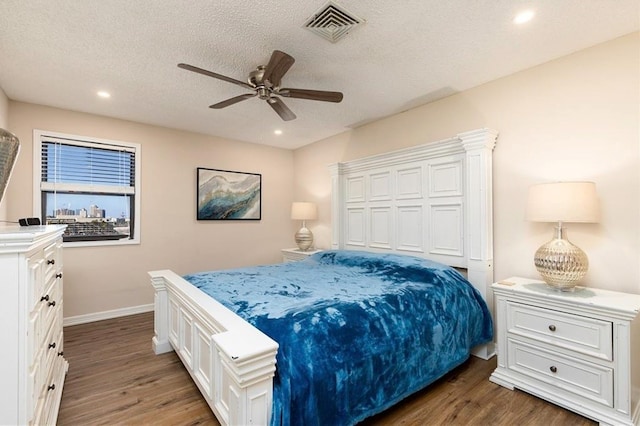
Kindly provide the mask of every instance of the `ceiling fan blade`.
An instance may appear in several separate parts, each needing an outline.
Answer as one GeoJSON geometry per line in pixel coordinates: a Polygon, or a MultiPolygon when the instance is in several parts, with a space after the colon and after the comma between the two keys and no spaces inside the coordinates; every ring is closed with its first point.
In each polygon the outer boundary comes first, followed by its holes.
{"type": "Polygon", "coordinates": [[[256,88],[247,83],[219,74],[197,67],[187,64],[179,63],[177,67],[194,72],[208,76],[241,86],[248,89],[253,90],[256,88]]]}
{"type": "Polygon", "coordinates": [[[271,83],[273,87],[279,87],[282,78],[296,60],[289,55],[276,49],[272,54],[268,64],[267,64],[263,78],[271,83]]]}
{"type": "Polygon", "coordinates": [[[272,97],[268,99],[267,98],[267,102],[284,121],[288,121],[296,119],[296,115],[277,97],[272,97]]]}
{"type": "Polygon", "coordinates": [[[246,94],[240,95],[212,105],[210,105],[210,108],[217,109],[221,109],[232,105],[247,99],[257,96],[257,93],[254,93],[250,94],[246,94]]]}
{"type": "Polygon", "coordinates": [[[286,88],[282,88],[277,93],[278,95],[286,97],[320,101],[337,103],[341,102],[343,98],[343,94],[340,92],[323,91],[313,90],[300,89],[286,88]]]}

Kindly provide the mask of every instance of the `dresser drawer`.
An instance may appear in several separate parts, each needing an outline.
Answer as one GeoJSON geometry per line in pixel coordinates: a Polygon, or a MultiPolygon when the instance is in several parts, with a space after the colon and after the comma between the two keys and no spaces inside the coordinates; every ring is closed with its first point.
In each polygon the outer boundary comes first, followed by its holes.
{"type": "Polygon", "coordinates": [[[58,283],[53,283],[47,291],[45,296],[42,296],[37,305],[34,307],[29,316],[28,348],[33,348],[33,352],[37,352],[38,348],[42,345],[53,324],[58,313],[62,302],[62,286],[58,283]]]}
{"type": "MultiPolygon", "coordinates": [[[[62,316],[61,313],[56,318],[53,326],[44,340],[44,344],[39,348],[35,361],[31,367],[29,377],[31,382],[29,384],[29,393],[32,397],[34,404],[29,411],[34,413],[33,418],[40,418],[43,414],[43,408],[47,400],[56,392],[52,392],[57,387],[61,387],[59,368],[58,364],[65,361],[62,356],[63,343],[62,316]]],[[[37,420],[34,424],[40,424],[37,420]]]]}
{"type": "Polygon", "coordinates": [[[47,425],[55,425],[57,421],[57,417],[67,368],[67,364],[62,356],[57,356],[52,370],[48,386],[45,389],[46,395],[45,395],[43,415],[43,423],[47,425]]]}
{"type": "Polygon", "coordinates": [[[609,361],[613,360],[613,328],[611,322],[561,312],[508,301],[507,306],[507,332],[527,337],[596,357],[609,361]]]}
{"type": "Polygon", "coordinates": [[[51,328],[59,311],[60,305],[62,301],[62,284],[56,280],[48,284],[50,285],[40,293],[42,294],[29,314],[29,319],[27,337],[27,365],[31,366],[51,328]]]}
{"type": "Polygon", "coordinates": [[[511,370],[525,375],[544,383],[606,406],[613,407],[613,369],[597,364],[582,361],[574,357],[568,357],[558,353],[550,351],[513,339],[508,339],[507,345],[508,353],[508,366],[511,370]]]}
{"type": "Polygon", "coordinates": [[[58,407],[63,385],[64,379],[66,372],[66,367],[64,359],[60,356],[56,356],[53,360],[52,364],[49,369],[43,385],[36,400],[36,404],[34,416],[34,420],[30,425],[55,425],[57,419],[58,407]]]}
{"type": "Polygon", "coordinates": [[[45,336],[52,325],[62,303],[62,285],[55,280],[47,290],[41,301],[41,313],[40,317],[41,319],[42,335],[45,336]]]}
{"type": "Polygon", "coordinates": [[[35,397],[39,396],[47,378],[50,373],[51,367],[57,354],[62,351],[63,339],[63,323],[61,297],[61,290],[56,290],[51,293],[58,297],[59,302],[54,306],[44,302],[38,305],[31,314],[30,319],[30,333],[28,337],[27,365],[29,366],[29,393],[35,397]]]}
{"type": "MultiPolygon", "coordinates": [[[[42,322],[41,317],[46,306],[38,305],[31,312],[29,316],[29,320],[27,338],[27,365],[31,367],[34,363],[39,352],[46,335],[43,335],[42,322]]],[[[44,330],[45,334],[48,330],[44,330]]]]}
{"type": "Polygon", "coordinates": [[[48,383],[46,377],[50,376],[53,369],[54,364],[59,356],[58,354],[62,352],[62,330],[51,330],[55,332],[51,334],[49,341],[44,347],[44,357],[43,355],[45,379],[44,386],[45,387],[49,386],[52,383],[48,383]]]}
{"type": "Polygon", "coordinates": [[[44,248],[43,253],[44,251],[44,258],[45,276],[48,277],[56,273],[59,268],[57,264],[58,260],[58,246],[55,242],[44,248]]]}
{"type": "Polygon", "coordinates": [[[41,250],[28,257],[27,261],[28,273],[28,282],[29,284],[27,289],[28,301],[27,299],[29,311],[38,304],[42,295],[45,290],[46,283],[45,276],[45,266],[44,252],[41,250]]]}

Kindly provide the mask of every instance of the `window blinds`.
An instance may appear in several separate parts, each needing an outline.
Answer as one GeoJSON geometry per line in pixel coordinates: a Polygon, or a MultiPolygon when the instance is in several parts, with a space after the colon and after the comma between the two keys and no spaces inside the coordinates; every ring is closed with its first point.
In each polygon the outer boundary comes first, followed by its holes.
{"type": "Polygon", "coordinates": [[[94,143],[75,141],[71,143],[61,139],[48,138],[42,141],[41,160],[41,191],[65,191],[104,194],[135,194],[135,149],[121,146],[110,146],[94,143]]]}

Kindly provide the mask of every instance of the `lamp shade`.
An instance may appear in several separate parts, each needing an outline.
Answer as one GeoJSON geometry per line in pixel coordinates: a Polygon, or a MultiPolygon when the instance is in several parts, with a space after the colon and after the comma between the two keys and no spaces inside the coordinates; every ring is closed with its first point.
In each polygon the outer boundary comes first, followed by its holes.
{"type": "Polygon", "coordinates": [[[4,193],[17,158],[20,146],[18,138],[14,135],[4,129],[0,129],[0,201],[2,200],[4,193]]]}
{"type": "Polygon", "coordinates": [[[312,220],[316,219],[317,215],[317,209],[315,204],[310,202],[293,202],[291,209],[291,218],[294,220],[312,220]]]}
{"type": "Polygon", "coordinates": [[[595,182],[553,182],[530,186],[526,214],[527,220],[538,222],[581,222],[588,223],[599,222],[599,213],[595,182]]]}

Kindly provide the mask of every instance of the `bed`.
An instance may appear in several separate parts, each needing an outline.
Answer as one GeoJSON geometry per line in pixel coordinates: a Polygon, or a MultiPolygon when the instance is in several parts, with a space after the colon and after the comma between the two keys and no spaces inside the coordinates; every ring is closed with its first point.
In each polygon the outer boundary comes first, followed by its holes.
{"type": "MultiPolygon", "coordinates": [[[[305,416],[313,412],[317,424],[352,424],[382,410],[428,384],[465,360],[470,353],[485,358],[493,356],[490,285],[492,281],[491,156],[497,133],[488,129],[478,129],[441,141],[330,166],[332,185],[332,250],[319,253],[301,263],[259,267],[263,276],[250,269],[180,276],[169,270],[149,272],[155,291],[155,334],[152,342],[156,354],[175,350],[221,424],[307,424],[305,416]],[[374,295],[351,291],[339,297],[327,295],[332,278],[317,280],[315,289],[307,288],[308,283],[283,284],[276,277],[283,275],[319,278],[315,270],[328,264],[344,269],[347,263],[356,268],[360,277],[365,269],[378,278],[366,286],[374,295]],[[275,313],[261,311],[267,305],[279,306],[277,294],[257,302],[239,298],[239,285],[207,285],[222,279],[235,280],[244,275],[256,288],[284,285],[283,293],[311,292],[310,305],[298,311],[299,297],[290,306],[275,313]],[[416,323],[385,331],[393,336],[408,335],[408,342],[381,336],[375,345],[355,338],[361,335],[344,324],[377,331],[401,320],[382,318],[383,306],[395,306],[394,311],[407,310],[414,319],[424,315],[440,318],[425,328],[416,323]],[[320,328],[311,325],[339,323],[351,331],[342,337],[335,330],[325,335],[321,348],[301,349],[320,328]],[[367,325],[341,316],[366,311],[380,317],[367,325]],[[440,295],[432,299],[441,301],[426,307],[424,293],[441,286],[450,298],[440,295]],[[336,365],[318,357],[319,353],[330,354],[343,363],[336,365]],[[464,269],[469,282],[443,264],[464,269]],[[284,334],[294,335],[298,345],[282,340],[284,334]],[[421,355],[417,350],[420,342],[429,350],[421,355]],[[369,303],[377,304],[379,309],[362,309],[369,303]],[[353,352],[349,356],[338,354],[340,348],[353,352]],[[300,268],[312,268],[313,274],[300,272],[300,268]],[[432,278],[427,284],[418,275],[432,278]],[[293,362],[299,359],[308,371],[293,362]],[[342,338],[358,344],[346,345],[342,338]],[[310,408],[290,410],[307,404],[310,408]],[[380,354],[373,350],[389,347],[380,354]],[[474,312],[468,319],[462,312],[474,312]],[[386,292],[375,293],[384,286],[386,292]],[[279,284],[268,284],[274,278],[279,284]]],[[[363,286],[351,283],[347,286],[332,286],[338,292],[363,286]]]]}

